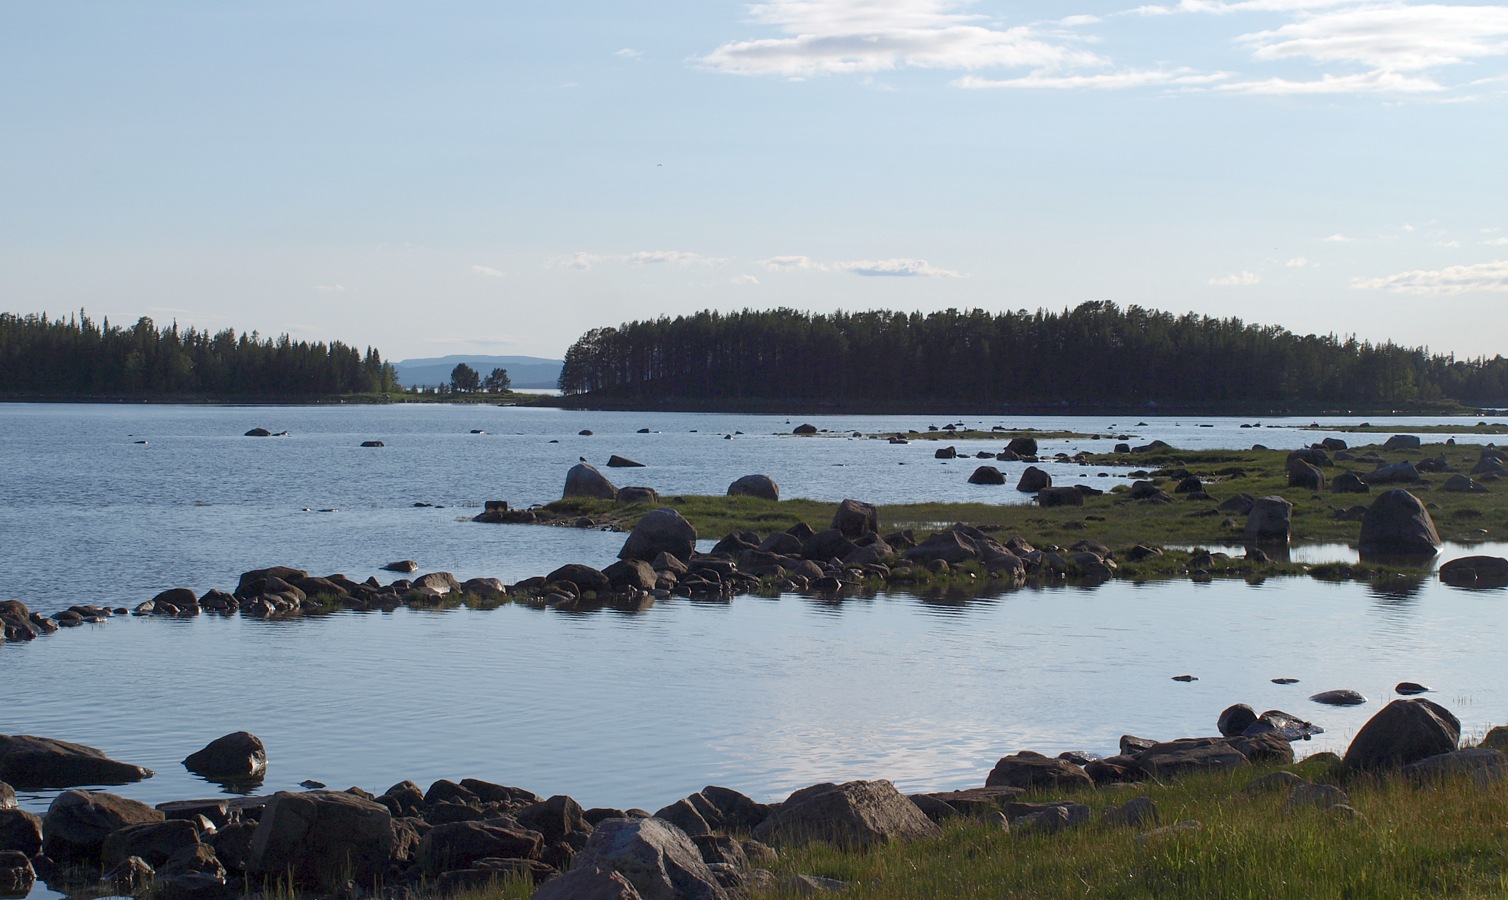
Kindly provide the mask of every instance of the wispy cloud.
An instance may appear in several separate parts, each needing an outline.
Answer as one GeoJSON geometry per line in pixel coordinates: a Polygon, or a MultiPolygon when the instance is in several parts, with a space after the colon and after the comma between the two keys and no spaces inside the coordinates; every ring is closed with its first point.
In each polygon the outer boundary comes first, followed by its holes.
{"type": "Polygon", "coordinates": [[[1353,242],[1357,239],[1348,236],[1342,233],[1337,232],[1328,236],[1322,240],[1325,242],[1340,243],[1348,243],[1353,242]]]}
{"type": "Polygon", "coordinates": [[[1310,261],[1305,257],[1298,257],[1287,260],[1284,266],[1291,268],[1300,268],[1307,267],[1311,265],[1310,261]]]}
{"type": "Polygon", "coordinates": [[[656,251],[642,251],[629,254],[621,258],[626,262],[635,265],[672,264],[683,266],[714,266],[729,262],[728,258],[709,257],[693,252],[674,250],[660,250],[656,251]]]}
{"type": "Polygon", "coordinates": [[[1481,243],[1491,246],[1508,246],[1508,236],[1504,236],[1485,240],[1481,243]]]}
{"type": "Polygon", "coordinates": [[[1250,272],[1244,271],[1236,274],[1210,279],[1209,284],[1217,286],[1249,286],[1259,284],[1262,280],[1260,275],[1250,272]]]}
{"type": "Polygon", "coordinates": [[[759,264],[772,271],[783,272],[808,271],[831,272],[842,272],[871,277],[941,277],[954,278],[963,277],[961,273],[937,267],[925,260],[908,258],[830,262],[821,262],[800,254],[767,258],[759,264]]]}
{"type": "Polygon", "coordinates": [[[730,283],[737,285],[757,285],[761,283],[756,276],[749,274],[739,274],[730,278],[730,283]]]}
{"type": "Polygon", "coordinates": [[[313,290],[323,293],[343,293],[348,290],[343,284],[335,283],[329,284],[316,284],[313,290]]]}
{"type": "Polygon", "coordinates": [[[565,256],[552,258],[546,263],[553,266],[581,271],[588,271],[604,260],[604,257],[583,251],[565,256]]]}
{"type": "Polygon", "coordinates": [[[481,275],[494,278],[501,278],[505,277],[505,273],[501,270],[489,266],[481,265],[472,265],[469,270],[470,272],[481,275]]]}
{"type": "Polygon", "coordinates": [[[613,56],[617,58],[638,60],[643,56],[642,51],[625,47],[614,52],[613,56]]]}
{"type": "Polygon", "coordinates": [[[1174,70],[1124,70],[1086,74],[1057,74],[1038,72],[1013,78],[993,79],[970,75],[955,80],[951,86],[967,89],[1006,88],[1030,89],[1034,88],[1120,90],[1153,86],[1203,86],[1215,84],[1231,77],[1229,73],[1203,73],[1185,68],[1174,70]]]}
{"type": "Polygon", "coordinates": [[[1423,295],[1452,295],[1473,292],[1508,293],[1508,259],[1479,264],[1453,266],[1435,270],[1413,270],[1385,276],[1353,278],[1351,288],[1384,290],[1393,292],[1423,295]]]}

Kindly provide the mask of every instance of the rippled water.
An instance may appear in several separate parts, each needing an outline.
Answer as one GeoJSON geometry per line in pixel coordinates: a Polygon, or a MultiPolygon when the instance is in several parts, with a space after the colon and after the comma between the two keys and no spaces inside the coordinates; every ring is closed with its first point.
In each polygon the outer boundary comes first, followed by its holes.
{"type": "MultiPolygon", "coordinates": [[[[272,760],[266,790],[293,788],[304,779],[381,791],[397,780],[476,777],[574,797],[587,805],[658,807],[712,782],[768,800],[816,780],[888,776],[906,790],[979,785],[997,757],[1016,750],[1113,752],[1120,733],[1166,738],[1211,732],[1218,712],[1232,702],[1289,710],[1327,728],[1312,749],[1340,749],[1401,680],[1422,681],[1476,733],[1506,721],[1504,591],[1458,591],[1432,581],[1384,590],[1280,578],[1261,585],[1176,583],[1025,590],[979,600],[927,600],[899,594],[829,603],[792,596],[711,604],[674,599],[637,614],[503,608],[492,611],[345,613],[296,621],[119,619],[0,649],[1,732],[41,734],[85,743],[158,771],[156,778],[117,790],[153,802],[215,792],[178,763],[217,735],[246,728],[266,740],[272,760]],[[1372,702],[1349,710],[1314,705],[1308,694],[1340,686],[1363,691],[1372,702]]],[[[570,463],[620,453],[649,465],[609,474],[666,493],[720,493],[740,474],[771,473],[788,497],[1020,501],[1014,491],[966,485],[973,460],[934,461],[934,444],[789,437],[786,417],[556,412],[475,407],[341,408],[0,406],[0,526],[8,552],[0,592],[46,612],[83,600],[131,605],[168,586],[231,587],[243,569],[282,562],[363,579],[392,558],[415,557],[424,569],[517,580],[574,560],[604,566],[621,546],[621,534],[469,523],[473,503],[496,496],[519,504],[554,499],[570,463]],[[272,440],[240,436],[257,425],[292,433],[272,440]]],[[[1240,420],[1156,421],[1134,428],[1083,418],[999,423],[1130,434],[1184,446],[1300,446],[1324,432],[1237,429],[1240,420]]],[[[930,424],[922,418],[812,418],[834,432],[887,432],[930,424]]],[[[1044,442],[1044,452],[1098,447],[1082,440],[1044,442]]],[[[49,802],[43,792],[23,798],[35,810],[49,802]]]]}

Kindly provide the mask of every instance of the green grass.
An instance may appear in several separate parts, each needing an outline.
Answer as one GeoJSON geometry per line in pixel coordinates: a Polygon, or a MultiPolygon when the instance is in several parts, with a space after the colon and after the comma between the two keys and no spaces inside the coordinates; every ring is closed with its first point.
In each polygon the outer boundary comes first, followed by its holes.
{"type": "MultiPolygon", "coordinates": [[[[1084,791],[1064,797],[1094,807],[1091,823],[1056,834],[1013,834],[991,825],[957,819],[946,822],[942,838],[848,853],[821,844],[785,851],[776,866],[778,875],[801,873],[839,879],[852,884],[845,898],[1059,897],[1178,897],[1199,898],[1497,896],[1508,894],[1508,782],[1479,786],[1466,777],[1420,786],[1396,778],[1340,780],[1360,818],[1349,819],[1315,808],[1284,811],[1285,791],[1248,796],[1240,790],[1268,768],[1240,772],[1193,776],[1165,785],[1150,784],[1133,789],[1084,791]],[[1142,793],[1156,802],[1163,826],[1190,819],[1201,823],[1198,829],[1142,842],[1137,838],[1146,828],[1102,828],[1098,823],[1100,812],[1142,793]]],[[[1315,780],[1337,781],[1323,770],[1315,780]]],[[[791,896],[769,892],[759,897],[791,896]]]]}

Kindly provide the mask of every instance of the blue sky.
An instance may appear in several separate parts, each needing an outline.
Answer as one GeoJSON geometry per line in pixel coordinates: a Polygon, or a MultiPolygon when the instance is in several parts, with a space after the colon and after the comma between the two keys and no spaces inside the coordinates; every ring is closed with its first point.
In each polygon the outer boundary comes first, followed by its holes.
{"type": "Polygon", "coordinates": [[[167,321],[376,346],[390,359],[470,352],[559,356],[586,328],[703,309],[1059,309],[1095,299],[1415,345],[1466,355],[1508,353],[1508,5],[1355,0],[1169,0],[1153,3],[902,0],[774,0],[765,3],[441,2],[77,2],[8,0],[0,5],[0,309],[167,321]]]}

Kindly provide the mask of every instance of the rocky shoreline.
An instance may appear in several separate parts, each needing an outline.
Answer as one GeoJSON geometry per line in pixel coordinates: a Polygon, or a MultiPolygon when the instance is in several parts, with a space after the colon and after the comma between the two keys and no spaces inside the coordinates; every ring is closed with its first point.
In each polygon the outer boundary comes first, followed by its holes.
{"type": "MultiPolygon", "coordinates": [[[[24,897],[39,880],[58,890],[158,891],[167,896],[221,898],[278,889],[316,896],[442,897],[511,880],[535,884],[537,898],[736,898],[780,890],[800,894],[843,891],[845,884],[808,875],[771,873],[784,850],[818,841],[849,849],[941,837],[940,824],[960,816],[1016,833],[1054,833],[1087,826],[1136,829],[1145,839],[1198,827],[1197,821],[1163,825],[1156,804],[1136,789],[1198,772],[1254,771],[1247,792],[1285,791],[1290,806],[1318,806],[1335,815],[1356,817],[1340,785],[1313,782],[1289,770],[1307,724],[1276,710],[1261,715],[1237,704],[1219,716],[1219,736],[1157,741],[1123,735],[1118,755],[1102,759],[1069,752],[1052,758],[1025,750],[999,758],[980,787],[905,796],[886,780],[816,784],[796,791],[780,803],[762,804],[732,789],[712,785],[657,810],[588,808],[574,799],[473,779],[436,781],[426,789],[406,780],[377,795],[358,788],[192,799],[147,805],[99,790],[64,790],[41,817],[17,808],[11,785],[0,783],[0,896],[24,897]],[[1085,793],[1114,789],[1116,801],[1093,816],[1085,793]]],[[[1508,777],[1508,728],[1494,728],[1480,747],[1460,749],[1460,723],[1449,710],[1421,696],[1394,700],[1362,726],[1343,758],[1324,752],[1303,761],[1311,774],[1323,763],[1335,782],[1357,775],[1422,779],[1465,773],[1486,783],[1508,777]]],[[[47,738],[0,735],[0,777],[30,789],[121,783],[152,777],[150,771],[108,758],[96,749],[47,738]]],[[[241,731],[218,739],[183,761],[188,769],[227,786],[254,783],[266,766],[266,750],[255,736],[241,731]]]]}

